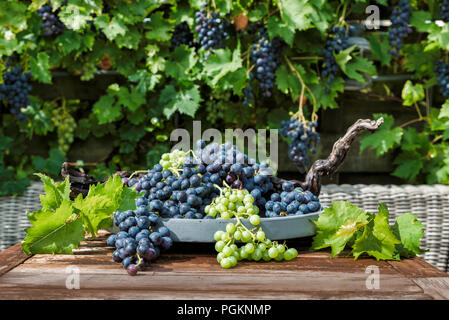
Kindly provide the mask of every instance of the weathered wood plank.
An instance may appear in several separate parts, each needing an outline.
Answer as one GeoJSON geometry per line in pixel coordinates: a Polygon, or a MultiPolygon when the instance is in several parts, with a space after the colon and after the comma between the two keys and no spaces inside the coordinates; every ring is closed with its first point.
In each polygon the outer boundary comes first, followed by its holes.
{"type": "Polygon", "coordinates": [[[4,274],[29,258],[26,254],[22,251],[20,242],[17,244],[5,250],[0,253],[0,276],[4,274]]]}
{"type": "Polygon", "coordinates": [[[449,279],[449,274],[445,273],[445,272],[438,269],[422,259],[417,257],[410,259],[404,259],[400,261],[388,261],[387,263],[399,272],[406,277],[411,278],[418,278],[441,277],[448,277],[449,279]]]}
{"type": "Polygon", "coordinates": [[[126,290],[82,289],[78,290],[56,289],[27,288],[26,290],[19,288],[0,287],[0,300],[4,299],[21,300],[31,300],[35,299],[44,300],[64,299],[71,300],[75,299],[90,300],[116,300],[120,299],[131,300],[135,299],[140,300],[218,300],[228,301],[231,300],[262,300],[266,299],[273,300],[339,300],[343,299],[350,300],[358,300],[365,299],[376,300],[380,299],[385,300],[429,300],[434,299],[430,296],[422,293],[402,293],[399,295],[394,292],[378,292],[374,291],[369,293],[332,291],[326,292],[307,292],[303,291],[291,292],[274,292],[260,291],[256,292],[242,291],[235,291],[217,292],[191,291],[187,292],[146,290],[126,290]]]}
{"type": "Polygon", "coordinates": [[[424,293],[431,296],[435,299],[439,299],[439,300],[443,299],[448,300],[449,298],[449,277],[435,277],[433,278],[421,278],[413,279],[414,282],[423,289],[424,293]]]}

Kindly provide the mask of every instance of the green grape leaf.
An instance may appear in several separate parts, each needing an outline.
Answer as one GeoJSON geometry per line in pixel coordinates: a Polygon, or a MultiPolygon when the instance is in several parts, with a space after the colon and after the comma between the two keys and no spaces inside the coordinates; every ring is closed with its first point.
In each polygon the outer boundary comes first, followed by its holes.
{"type": "Polygon", "coordinates": [[[282,21],[276,16],[271,16],[271,17],[267,19],[266,24],[268,33],[271,39],[275,38],[277,36],[281,37],[290,47],[292,46],[294,37],[295,35],[295,30],[282,21]]]}
{"type": "Polygon", "coordinates": [[[278,0],[278,5],[282,18],[290,28],[301,30],[299,31],[305,30],[311,27],[311,20],[307,15],[313,14],[315,10],[311,4],[307,1],[289,0],[278,0]]]}
{"type": "Polygon", "coordinates": [[[84,231],[82,221],[75,215],[71,200],[63,200],[60,205],[54,211],[49,209],[37,211],[33,216],[33,226],[29,228],[25,229],[27,235],[22,244],[23,251],[28,254],[49,253],[57,253],[72,254],[72,250],[79,247],[80,242],[84,240],[84,231]]]}
{"type": "Polygon", "coordinates": [[[150,74],[147,70],[141,69],[139,69],[133,74],[128,77],[129,81],[136,83],[136,90],[140,92],[141,93],[145,93],[154,89],[154,87],[158,84],[162,77],[161,75],[157,74],[150,74]]]}
{"type": "Polygon", "coordinates": [[[96,116],[100,125],[113,122],[121,118],[122,116],[121,104],[115,103],[115,98],[109,95],[104,95],[94,104],[93,108],[93,112],[96,116]]]}
{"type": "Polygon", "coordinates": [[[336,100],[338,97],[338,92],[344,92],[344,80],[341,78],[337,78],[332,82],[331,86],[327,86],[327,84],[314,84],[309,86],[315,97],[317,101],[317,108],[321,108],[325,109],[329,108],[334,109],[339,107],[339,106],[336,100]],[[326,88],[330,88],[330,92],[326,92],[326,88]]]}
{"type": "Polygon", "coordinates": [[[48,54],[44,52],[39,52],[36,57],[30,57],[29,62],[29,64],[33,79],[37,80],[43,83],[51,84],[51,78],[49,58],[48,54]]]}
{"type": "Polygon", "coordinates": [[[414,257],[416,255],[425,252],[424,250],[420,249],[420,240],[424,237],[424,233],[423,229],[425,226],[418,220],[416,216],[410,213],[406,213],[398,216],[392,229],[393,233],[397,239],[399,239],[401,243],[396,246],[400,256],[408,258],[414,257]]]}
{"type": "Polygon", "coordinates": [[[227,74],[218,81],[217,85],[217,89],[218,89],[224,92],[232,90],[234,94],[241,95],[243,88],[247,87],[247,78],[246,69],[242,68],[241,68],[237,70],[236,71],[227,73],[227,74]]]}
{"type": "Polygon", "coordinates": [[[371,221],[366,225],[362,235],[355,240],[353,246],[353,253],[356,260],[361,254],[365,253],[376,258],[378,260],[399,260],[396,254],[396,245],[401,243],[400,242],[391,231],[389,227],[389,214],[387,206],[381,203],[379,206],[379,211],[371,221]]]}
{"type": "Polygon", "coordinates": [[[445,102],[442,106],[438,116],[439,119],[444,118],[449,118],[449,99],[445,101],[445,102]]]}
{"type": "Polygon", "coordinates": [[[410,24],[416,28],[420,32],[427,33],[433,30],[435,26],[433,23],[429,23],[427,22],[432,20],[432,16],[430,12],[420,11],[413,11],[410,20],[410,24]]]}
{"type": "Polygon", "coordinates": [[[125,87],[120,87],[120,89],[117,93],[118,103],[132,111],[136,111],[138,108],[146,103],[146,96],[134,87],[131,88],[131,92],[125,87]]]}
{"type": "Polygon", "coordinates": [[[318,220],[314,222],[318,229],[316,236],[314,237],[311,249],[313,251],[328,247],[332,248],[331,258],[333,257],[341,252],[345,247],[348,242],[352,240],[357,231],[368,223],[370,219],[369,215],[356,206],[344,201],[333,201],[331,207],[325,208],[323,213],[319,216],[318,220]]]}
{"type": "Polygon", "coordinates": [[[429,33],[428,38],[429,42],[436,44],[438,47],[448,52],[449,48],[449,24],[445,23],[443,27],[432,27],[432,29],[429,33]]]}
{"type": "Polygon", "coordinates": [[[83,36],[82,36],[78,33],[71,30],[67,30],[64,32],[55,39],[55,43],[58,49],[65,55],[67,55],[73,51],[79,50],[81,47],[82,42],[83,44],[83,36]]]}
{"type": "Polygon", "coordinates": [[[140,41],[141,41],[142,36],[138,29],[137,28],[133,28],[133,29],[128,30],[125,35],[119,34],[115,37],[115,41],[118,47],[121,48],[125,48],[133,50],[138,50],[140,41]]]}
{"type": "Polygon", "coordinates": [[[420,156],[415,153],[407,153],[403,152],[394,160],[394,164],[398,165],[391,175],[393,175],[403,179],[409,180],[413,180],[420,172],[422,168],[423,170],[424,165],[423,161],[420,156]]]}
{"type": "Polygon", "coordinates": [[[380,128],[375,132],[371,134],[367,135],[362,138],[360,148],[360,153],[368,147],[376,149],[376,156],[380,156],[386,154],[390,150],[398,146],[401,142],[404,130],[400,127],[392,128],[394,124],[394,120],[393,116],[386,114],[374,114],[374,118],[377,119],[382,116],[384,118],[384,122],[380,128]]]}
{"type": "Polygon", "coordinates": [[[404,101],[402,105],[409,106],[413,105],[417,102],[425,98],[425,94],[423,86],[420,84],[413,85],[413,83],[409,80],[408,79],[404,85],[401,96],[404,101]]]}
{"type": "Polygon", "coordinates": [[[390,49],[389,40],[388,42],[388,37],[381,37],[378,35],[371,34],[368,37],[370,44],[371,51],[374,59],[380,61],[382,66],[387,65],[391,62],[392,58],[392,55],[388,52],[390,49]]]}
{"type": "Polygon", "coordinates": [[[69,29],[76,31],[83,29],[87,24],[88,21],[92,21],[91,10],[90,6],[86,6],[86,4],[84,1],[81,3],[68,3],[64,6],[62,6],[58,15],[62,23],[69,29]]]}
{"type": "Polygon", "coordinates": [[[61,183],[55,183],[54,180],[47,176],[39,173],[34,174],[39,177],[44,184],[43,188],[44,188],[46,194],[40,195],[40,201],[42,206],[44,210],[54,210],[61,206],[62,202],[65,200],[70,200],[70,187],[69,176],[61,183]]]}
{"type": "Polygon", "coordinates": [[[227,73],[235,71],[242,67],[242,61],[240,55],[240,51],[238,47],[233,53],[228,49],[220,49],[216,50],[214,54],[210,56],[204,65],[204,74],[211,79],[210,81],[214,87],[221,78],[227,74],[227,73]]]}
{"type": "Polygon", "coordinates": [[[86,231],[94,235],[98,232],[100,226],[105,224],[105,220],[111,220],[111,216],[116,206],[111,197],[104,195],[94,195],[90,194],[84,200],[81,194],[74,200],[73,206],[79,211],[83,221],[86,231]]]}
{"type": "Polygon", "coordinates": [[[32,163],[36,171],[43,171],[56,177],[59,173],[61,168],[61,163],[67,160],[64,154],[57,148],[52,148],[49,152],[49,156],[47,160],[39,156],[32,156],[32,163]]]}
{"type": "Polygon", "coordinates": [[[178,91],[171,85],[167,85],[162,91],[159,99],[159,103],[163,108],[163,113],[168,119],[177,111],[183,114],[193,117],[196,111],[199,107],[199,105],[201,98],[198,85],[194,85],[189,88],[178,91]]]}
{"type": "Polygon", "coordinates": [[[163,12],[157,12],[152,14],[150,23],[146,24],[145,27],[150,30],[145,33],[145,37],[149,40],[165,41],[169,41],[172,35],[171,31],[172,31],[174,21],[163,19],[163,12]]]}
{"type": "Polygon", "coordinates": [[[14,33],[17,33],[27,28],[27,5],[18,1],[0,1],[0,29],[4,29],[11,28],[14,33]]]}
{"type": "Polygon", "coordinates": [[[168,61],[166,61],[165,68],[165,72],[167,76],[171,76],[175,79],[188,79],[192,77],[190,72],[198,60],[194,49],[190,48],[185,45],[181,45],[176,48],[168,61]]]}
{"type": "Polygon", "coordinates": [[[119,19],[114,16],[111,21],[108,14],[101,14],[95,18],[94,24],[98,28],[104,33],[108,40],[112,41],[119,35],[125,36],[128,30],[125,24],[119,19]]]}

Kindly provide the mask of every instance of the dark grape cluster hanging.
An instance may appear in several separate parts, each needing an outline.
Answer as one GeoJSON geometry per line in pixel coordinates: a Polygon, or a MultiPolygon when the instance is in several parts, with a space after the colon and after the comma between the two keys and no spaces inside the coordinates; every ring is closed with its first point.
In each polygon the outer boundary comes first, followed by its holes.
{"type": "Polygon", "coordinates": [[[27,108],[29,101],[29,91],[33,88],[28,82],[31,75],[30,71],[23,74],[20,67],[17,66],[3,73],[3,79],[4,83],[0,84],[0,99],[6,99],[7,103],[10,108],[12,114],[16,116],[20,120],[24,120],[26,116],[21,112],[21,108],[27,108]]]}
{"type": "Polygon", "coordinates": [[[181,45],[186,45],[190,47],[194,47],[194,42],[193,35],[187,23],[183,22],[175,26],[172,36],[171,41],[171,50],[172,50],[181,45]]]}
{"type": "MultiPolygon", "coordinates": [[[[66,28],[64,24],[59,20],[58,13],[60,12],[60,8],[54,11],[53,10],[52,5],[48,4],[43,6],[39,9],[37,11],[38,14],[43,20],[41,27],[44,36],[48,36],[57,35],[63,32],[66,28]]],[[[66,5],[66,0],[62,5],[62,6],[66,5]]]]}
{"type": "Polygon", "coordinates": [[[434,71],[437,75],[437,79],[441,93],[446,99],[449,98],[449,64],[442,61],[436,61],[434,71]]]}
{"type": "Polygon", "coordinates": [[[409,26],[410,19],[412,11],[412,7],[409,3],[409,0],[399,0],[398,4],[394,7],[390,19],[392,24],[389,30],[388,37],[391,48],[389,51],[390,54],[394,56],[398,56],[400,51],[403,46],[403,40],[412,30],[409,26]]]}

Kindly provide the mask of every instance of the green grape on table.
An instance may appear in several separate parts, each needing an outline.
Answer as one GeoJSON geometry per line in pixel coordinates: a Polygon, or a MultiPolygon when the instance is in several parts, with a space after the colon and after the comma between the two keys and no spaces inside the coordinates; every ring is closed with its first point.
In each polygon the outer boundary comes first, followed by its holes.
{"type": "Polygon", "coordinates": [[[176,149],[170,153],[164,153],[161,157],[159,163],[163,168],[163,170],[178,168],[183,164],[185,159],[187,155],[191,153],[193,151],[183,152],[182,150],[176,149]]]}
{"type": "Polygon", "coordinates": [[[260,226],[260,219],[258,207],[254,205],[254,199],[247,190],[232,189],[228,186],[220,188],[220,196],[215,198],[212,203],[205,208],[205,213],[219,219],[228,219],[235,218],[236,222],[230,222],[226,225],[225,230],[219,230],[214,233],[213,237],[216,242],[215,247],[217,253],[217,260],[222,268],[227,269],[235,267],[239,261],[243,260],[262,261],[267,261],[274,260],[278,261],[294,259],[298,254],[297,250],[293,248],[288,248],[283,244],[267,239],[265,233],[260,226]],[[243,223],[241,219],[247,219],[251,225],[249,228],[243,223]]]}

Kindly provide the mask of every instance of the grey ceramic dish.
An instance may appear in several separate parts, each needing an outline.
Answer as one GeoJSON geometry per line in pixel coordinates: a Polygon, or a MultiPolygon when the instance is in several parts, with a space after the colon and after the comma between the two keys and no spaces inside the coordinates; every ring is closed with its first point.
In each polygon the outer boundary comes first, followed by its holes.
{"type": "MultiPolygon", "coordinates": [[[[214,233],[218,230],[226,230],[226,225],[230,222],[236,222],[236,219],[162,219],[160,224],[167,227],[170,231],[170,235],[175,242],[215,242],[213,238],[214,233]]],[[[316,229],[315,224],[310,220],[317,220],[320,212],[302,215],[271,218],[261,218],[261,222],[259,226],[261,226],[267,238],[271,240],[281,240],[311,236],[316,233],[316,229]]],[[[255,227],[250,224],[248,219],[241,219],[242,223],[249,227],[255,227]]]]}
{"type": "MultiPolygon", "coordinates": [[[[235,223],[237,219],[171,219],[165,218],[160,220],[159,226],[166,226],[170,231],[170,235],[175,242],[215,242],[213,238],[214,233],[218,230],[225,230],[228,223],[231,222],[235,223]]],[[[283,240],[310,236],[315,235],[316,231],[315,225],[311,220],[317,220],[320,212],[312,213],[303,215],[269,218],[261,218],[260,226],[269,240],[283,240]]],[[[242,223],[249,228],[254,226],[250,224],[248,219],[241,219],[242,223]]],[[[110,231],[115,233],[118,232],[118,228],[114,226],[110,231]]]]}

